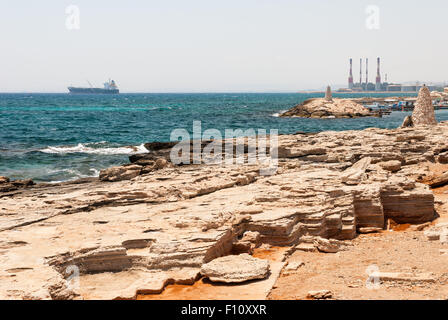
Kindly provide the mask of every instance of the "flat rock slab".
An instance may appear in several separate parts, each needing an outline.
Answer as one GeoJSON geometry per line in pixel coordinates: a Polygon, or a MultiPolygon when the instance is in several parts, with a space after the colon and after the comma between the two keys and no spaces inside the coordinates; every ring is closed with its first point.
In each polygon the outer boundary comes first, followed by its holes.
{"type": "Polygon", "coordinates": [[[201,270],[201,274],[206,277],[215,282],[234,283],[239,283],[251,280],[259,279],[263,279],[267,277],[269,273],[269,261],[261,259],[255,258],[247,254],[242,254],[240,255],[232,255],[218,258],[202,266],[201,270]]]}
{"type": "Polygon", "coordinates": [[[435,282],[436,280],[433,274],[429,273],[412,274],[408,273],[403,273],[383,272],[379,272],[373,275],[376,276],[382,281],[394,281],[415,282],[435,282]]]}

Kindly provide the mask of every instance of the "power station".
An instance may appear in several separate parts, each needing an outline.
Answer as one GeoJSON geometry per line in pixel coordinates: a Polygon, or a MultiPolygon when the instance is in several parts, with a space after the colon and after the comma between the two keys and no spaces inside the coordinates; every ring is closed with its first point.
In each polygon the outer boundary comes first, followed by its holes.
{"type": "Polygon", "coordinates": [[[353,73],[353,60],[354,59],[350,58],[350,68],[348,82],[348,90],[342,90],[347,91],[387,91],[388,83],[381,83],[380,64],[380,58],[377,58],[377,73],[376,80],[375,84],[370,82],[369,81],[369,75],[368,58],[365,59],[365,80],[363,83],[363,58],[360,59],[359,76],[359,82],[354,84],[353,73]]]}
{"type": "MultiPolygon", "coordinates": [[[[359,72],[359,82],[354,84],[353,69],[353,59],[349,58],[350,66],[348,81],[348,88],[342,88],[337,91],[342,92],[401,92],[417,92],[422,86],[418,83],[415,85],[408,85],[389,83],[387,81],[387,73],[385,76],[385,82],[382,82],[381,69],[381,60],[379,56],[377,59],[377,69],[375,83],[369,82],[369,62],[368,58],[365,58],[365,79],[363,82],[363,58],[360,59],[359,72]]],[[[427,86],[432,91],[443,91],[443,86],[427,86]]]]}

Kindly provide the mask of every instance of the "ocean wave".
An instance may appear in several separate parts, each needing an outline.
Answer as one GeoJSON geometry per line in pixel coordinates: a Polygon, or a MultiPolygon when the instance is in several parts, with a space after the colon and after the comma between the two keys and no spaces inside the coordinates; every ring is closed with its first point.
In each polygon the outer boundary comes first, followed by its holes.
{"type": "Polygon", "coordinates": [[[283,110],[277,113],[272,114],[273,117],[278,117],[282,114],[288,111],[289,110],[283,110]]]}
{"type": "Polygon", "coordinates": [[[54,170],[54,171],[63,175],[65,174],[69,174],[71,176],[69,177],[65,177],[65,179],[59,180],[52,180],[47,183],[49,183],[53,184],[71,181],[74,181],[83,178],[95,178],[99,177],[100,172],[101,171],[95,168],[91,168],[89,169],[90,173],[88,174],[84,174],[77,170],[73,169],[54,170]]]}
{"type": "Polygon", "coordinates": [[[105,144],[105,142],[99,142],[95,143],[84,144],[80,143],[75,146],[48,146],[47,148],[39,150],[41,152],[51,154],[60,154],[77,153],[94,154],[107,155],[134,154],[145,153],[149,151],[143,145],[135,146],[107,147],[98,147],[98,145],[105,144]]]}

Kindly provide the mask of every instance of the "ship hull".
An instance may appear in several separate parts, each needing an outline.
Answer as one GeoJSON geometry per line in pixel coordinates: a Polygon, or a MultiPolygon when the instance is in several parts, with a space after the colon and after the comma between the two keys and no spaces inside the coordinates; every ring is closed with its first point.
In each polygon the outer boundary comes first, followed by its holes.
{"type": "Polygon", "coordinates": [[[72,94],[119,94],[119,90],[117,89],[113,89],[93,88],[84,88],[68,87],[69,92],[72,94]]]}

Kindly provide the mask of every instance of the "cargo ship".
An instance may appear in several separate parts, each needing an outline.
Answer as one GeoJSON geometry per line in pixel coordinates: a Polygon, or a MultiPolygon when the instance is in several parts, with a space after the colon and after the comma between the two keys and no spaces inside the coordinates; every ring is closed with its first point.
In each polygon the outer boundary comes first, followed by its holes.
{"type": "Polygon", "coordinates": [[[108,80],[110,81],[104,83],[104,88],[94,88],[91,84],[89,88],[73,87],[68,87],[69,92],[72,94],[119,94],[119,90],[114,80],[108,80]]]}

